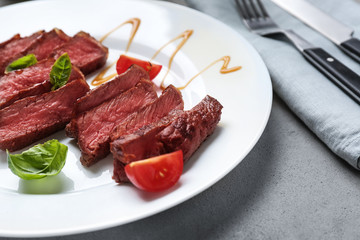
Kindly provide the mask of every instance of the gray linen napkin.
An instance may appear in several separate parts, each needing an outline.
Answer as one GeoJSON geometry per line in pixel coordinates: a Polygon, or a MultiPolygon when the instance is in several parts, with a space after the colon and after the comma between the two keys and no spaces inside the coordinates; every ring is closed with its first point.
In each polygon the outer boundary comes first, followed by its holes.
{"type": "MultiPolygon", "coordinates": [[[[185,0],[188,6],[212,16],[230,26],[237,31],[255,47],[262,57],[270,72],[274,90],[300,119],[335,153],[357,169],[360,169],[360,106],[353,101],[331,82],[306,61],[302,56],[291,44],[267,38],[261,37],[250,32],[244,26],[238,14],[236,5],[234,0],[185,0]]],[[[270,1],[262,0],[269,14],[281,27],[294,30],[316,46],[320,46],[360,75],[360,65],[349,58],[339,50],[331,42],[290,15],[270,1]]],[[[356,38],[360,36],[360,0],[312,0],[313,4],[354,29],[356,38]]]]}

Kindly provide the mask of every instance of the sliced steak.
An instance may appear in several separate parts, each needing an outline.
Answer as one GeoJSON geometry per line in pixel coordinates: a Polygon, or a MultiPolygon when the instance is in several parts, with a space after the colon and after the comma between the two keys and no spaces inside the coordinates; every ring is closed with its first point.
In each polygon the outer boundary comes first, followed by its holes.
{"type": "Polygon", "coordinates": [[[188,111],[175,110],[168,115],[157,122],[146,126],[130,134],[122,136],[115,140],[111,144],[111,151],[114,157],[114,175],[113,177],[116,182],[127,182],[126,176],[123,168],[125,164],[135,161],[159,155],[176,151],[182,149],[184,156],[184,161],[187,161],[200,145],[214,130],[220,120],[221,115],[222,105],[215,99],[207,95],[201,102],[192,109],[188,111]]]}
{"type": "Polygon", "coordinates": [[[121,183],[129,183],[130,181],[127,176],[125,170],[125,164],[119,161],[114,160],[113,163],[113,176],[112,178],[116,181],[114,182],[121,183]]]}
{"type": "Polygon", "coordinates": [[[48,32],[44,33],[42,38],[35,44],[29,49],[28,49],[26,54],[31,54],[29,53],[35,54],[36,57],[38,61],[48,58],[50,55],[54,50],[55,49],[60,47],[71,39],[72,38],[65,34],[62,30],[56,28],[48,32]]]}
{"type": "Polygon", "coordinates": [[[76,114],[78,114],[89,110],[99,105],[104,102],[117,96],[123,92],[133,87],[138,83],[140,79],[150,80],[147,72],[143,68],[136,65],[132,65],[126,72],[103,84],[91,90],[83,97],[78,100],[76,106],[76,114]]]}
{"type": "MultiPolygon", "coordinates": [[[[158,121],[162,118],[166,116],[173,110],[183,110],[184,105],[180,91],[171,85],[165,89],[160,97],[152,103],[144,107],[137,112],[130,115],[126,118],[116,127],[111,136],[112,141],[113,140],[125,135],[134,132],[142,127],[158,121]]],[[[114,177],[117,182],[127,182],[128,180],[124,171],[124,164],[119,161],[114,161],[114,177]]]]}
{"type": "Polygon", "coordinates": [[[168,153],[181,149],[183,153],[184,162],[186,162],[208,136],[212,134],[221,118],[221,112],[223,107],[216,99],[209,96],[206,96],[201,102],[192,109],[188,111],[186,111],[161,132],[158,136],[159,141],[162,142],[166,150],[165,152],[168,153]]]}
{"type": "Polygon", "coordinates": [[[82,153],[80,160],[84,166],[91,166],[99,160],[107,156],[110,151],[109,147],[110,141],[110,135],[115,127],[130,114],[138,110],[143,106],[152,102],[157,99],[157,95],[153,83],[147,80],[141,80],[136,86],[121,94],[114,98],[109,100],[90,110],[82,113],[70,121],[72,122],[65,128],[68,136],[77,138],[79,147],[82,153]]]}
{"type": "Polygon", "coordinates": [[[179,90],[172,85],[169,85],[163,92],[159,98],[152,103],[142,108],[137,112],[132,113],[120,123],[114,130],[111,136],[111,139],[114,140],[124,135],[129,134],[148,124],[158,121],[165,116],[166,116],[173,110],[183,110],[184,104],[181,93],[179,90]]]}
{"type": "Polygon", "coordinates": [[[169,114],[158,121],[142,127],[136,131],[130,134],[121,136],[117,139],[113,139],[110,145],[110,151],[112,152],[114,160],[113,163],[114,167],[113,174],[113,178],[116,182],[121,183],[129,182],[124,170],[125,164],[122,160],[130,162],[147,158],[148,157],[140,157],[143,156],[154,156],[159,155],[165,153],[165,151],[162,144],[157,144],[156,140],[159,133],[168,126],[179,116],[184,112],[181,110],[172,110],[169,114]]]}
{"type": "Polygon", "coordinates": [[[72,39],[57,49],[56,48],[52,54],[52,56],[56,59],[64,53],[67,52],[71,60],[72,64],[76,66],[86,75],[102,67],[106,62],[108,55],[108,49],[95,39],[87,33],[81,31],[75,35],[72,39]]]}
{"type": "Polygon", "coordinates": [[[15,41],[21,38],[20,34],[15,34],[13,37],[5,41],[0,43],[0,49],[3,48],[9,43],[13,41],[15,41]]]}
{"type": "MultiPolygon", "coordinates": [[[[51,90],[51,85],[49,76],[52,66],[56,60],[53,59],[45,59],[30,67],[20,70],[11,72],[5,75],[0,77],[0,109],[10,105],[17,100],[30,96],[40,95],[51,90]]],[[[71,76],[70,74],[69,82],[75,79],[85,79],[83,75],[79,69],[73,66],[71,76]]]]}
{"type": "Polygon", "coordinates": [[[38,31],[30,36],[22,38],[18,35],[16,35],[11,39],[5,42],[5,44],[1,44],[2,46],[0,49],[0,75],[4,75],[4,72],[7,66],[13,61],[25,55],[29,49],[35,45],[43,36],[44,35],[44,31],[38,31]]]}
{"type": "Polygon", "coordinates": [[[88,85],[83,79],[79,79],[73,81],[58,89],[41,95],[29,97],[20,100],[1,110],[0,111],[0,149],[12,151],[18,150],[32,143],[57,131],[64,128],[67,123],[71,120],[74,105],[77,99],[85,94],[89,89],[88,85]]]}

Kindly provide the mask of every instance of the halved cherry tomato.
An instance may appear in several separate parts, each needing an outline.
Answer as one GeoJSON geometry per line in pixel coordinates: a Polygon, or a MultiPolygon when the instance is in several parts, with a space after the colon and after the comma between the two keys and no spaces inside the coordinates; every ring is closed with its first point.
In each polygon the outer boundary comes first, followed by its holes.
{"type": "Polygon", "coordinates": [[[151,192],[155,192],[165,190],[171,187],[176,184],[180,177],[182,173],[183,169],[183,154],[182,150],[154,157],[143,160],[133,162],[125,166],[125,172],[130,181],[138,188],[147,191],[151,192]]]}
{"type": "Polygon", "coordinates": [[[116,70],[118,74],[124,73],[131,65],[135,64],[145,69],[149,74],[149,76],[151,80],[155,78],[161,70],[162,69],[162,65],[153,64],[153,63],[135,58],[130,57],[125,55],[121,55],[117,62],[116,69],[116,70]]]}

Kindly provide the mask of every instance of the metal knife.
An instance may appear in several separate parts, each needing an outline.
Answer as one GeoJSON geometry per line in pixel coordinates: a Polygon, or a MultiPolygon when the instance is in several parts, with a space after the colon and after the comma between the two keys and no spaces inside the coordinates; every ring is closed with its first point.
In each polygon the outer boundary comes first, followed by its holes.
{"type": "Polygon", "coordinates": [[[347,54],[360,63],[360,40],[356,38],[352,37],[354,31],[349,27],[338,21],[312,5],[308,2],[304,0],[271,0],[276,4],[290,13],[301,20],[308,25],[321,33],[327,37],[339,47],[347,54]]]}

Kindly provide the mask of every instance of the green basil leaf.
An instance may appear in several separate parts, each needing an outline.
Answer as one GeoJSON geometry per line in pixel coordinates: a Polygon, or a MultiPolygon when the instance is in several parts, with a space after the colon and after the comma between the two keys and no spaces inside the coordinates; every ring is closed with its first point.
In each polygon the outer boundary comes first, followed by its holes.
{"type": "Polygon", "coordinates": [[[52,86],[51,90],[55,90],[65,85],[69,79],[70,77],[72,66],[70,59],[67,53],[64,53],[57,59],[52,67],[52,69],[50,73],[50,81],[52,85],[52,86]]]}
{"type": "Polygon", "coordinates": [[[49,176],[57,175],[61,170],[64,166],[68,149],[66,145],[60,143],[57,139],[47,141],[43,144],[39,144],[27,150],[20,154],[10,154],[7,150],[7,158],[9,167],[13,173],[21,178],[26,180],[43,178],[49,176]]]}
{"type": "Polygon", "coordinates": [[[14,61],[7,66],[5,70],[5,74],[8,74],[9,72],[17,70],[26,68],[33,65],[37,63],[37,60],[35,55],[33,54],[29,54],[14,61]]]}

